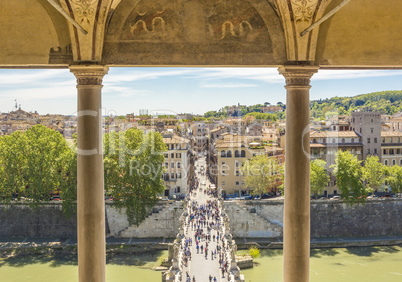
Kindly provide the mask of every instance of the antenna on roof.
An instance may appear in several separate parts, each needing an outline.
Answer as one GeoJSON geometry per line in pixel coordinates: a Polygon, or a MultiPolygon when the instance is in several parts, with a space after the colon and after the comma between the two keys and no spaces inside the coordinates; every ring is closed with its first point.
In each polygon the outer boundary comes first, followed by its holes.
{"type": "Polygon", "coordinates": [[[18,106],[16,98],[15,101],[15,110],[17,110],[18,106]]]}

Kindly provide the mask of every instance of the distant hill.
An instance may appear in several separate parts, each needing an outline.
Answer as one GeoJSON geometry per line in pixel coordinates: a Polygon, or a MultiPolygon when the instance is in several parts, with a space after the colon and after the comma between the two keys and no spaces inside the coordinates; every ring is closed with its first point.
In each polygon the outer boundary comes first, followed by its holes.
{"type": "MultiPolygon", "coordinates": [[[[325,99],[313,100],[310,103],[310,114],[315,120],[320,120],[337,115],[350,115],[352,111],[359,110],[369,110],[381,112],[383,114],[392,115],[400,111],[402,112],[402,90],[391,90],[358,95],[351,97],[334,97],[325,99]]],[[[257,105],[242,106],[241,111],[241,116],[254,115],[258,120],[259,118],[271,120],[281,119],[285,117],[285,112],[273,114],[256,114],[260,112],[260,108],[264,106],[263,104],[255,104],[257,105]]],[[[204,118],[228,118],[227,110],[230,106],[226,106],[217,111],[209,111],[204,114],[204,118]]],[[[279,103],[285,108],[287,106],[281,103],[279,103]]]]}
{"type": "Polygon", "coordinates": [[[349,115],[353,111],[360,109],[361,110],[368,110],[377,111],[383,114],[392,115],[402,110],[402,90],[393,90],[391,91],[385,91],[363,94],[351,97],[336,97],[325,99],[314,100],[310,102],[310,116],[316,119],[324,119],[331,116],[338,115],[349,115]]]}

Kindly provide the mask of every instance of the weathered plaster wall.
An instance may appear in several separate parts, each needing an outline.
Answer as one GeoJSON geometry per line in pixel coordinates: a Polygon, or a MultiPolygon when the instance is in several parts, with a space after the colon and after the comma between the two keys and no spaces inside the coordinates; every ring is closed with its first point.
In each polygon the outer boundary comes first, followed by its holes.
{"type": "Polygon", "coordinates": [[[109,205],[106,206],[106,213],[110,234],[107,234],[110,236],[126,238],[172,238],[176,237],[179,227],[179,220],[180,216],[183,212],[183,202],[174,202],[172,203],[160,203],[154,207],[154,212],[147,217],[139,226],[129,225],[123,210],[120,214],[113,206],[109,205]]]}

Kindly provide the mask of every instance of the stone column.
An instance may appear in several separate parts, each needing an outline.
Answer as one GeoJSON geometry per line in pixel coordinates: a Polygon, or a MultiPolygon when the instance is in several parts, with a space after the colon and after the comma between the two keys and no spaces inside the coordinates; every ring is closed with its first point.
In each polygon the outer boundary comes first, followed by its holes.
{"type": "Polygon", "coordinates": [[[79,281],[84,282],[92,281],[95,282],[105,282],[106,250],[105,225],[104,181],[103,166],[102,131],[101,90],[103,76],[108,72],[108,67],[93,65],[89,66],[79,65],[76,66],[70,66],[70,71],[77,77],[78,109],[77,115],[78,119],[77,140],[77,227],[78,249],[78,259],[79,281]]]}
{"type": "Polygon", "coordinates": [[[284,227],[284,282],[309,282],[310,231],[310,150],[309,133],[310,129],[309,104],[310,77],[318,71],[318,67],[306,66],[284,66],[279,68],[279,72],[285,77],[287,94],[286,107],[285,171],[284,227]]]}

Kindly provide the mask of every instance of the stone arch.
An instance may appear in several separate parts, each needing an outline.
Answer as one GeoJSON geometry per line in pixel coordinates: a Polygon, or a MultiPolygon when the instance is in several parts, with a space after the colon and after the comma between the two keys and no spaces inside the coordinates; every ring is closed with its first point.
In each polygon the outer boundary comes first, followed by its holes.
{"type": "Polygon", "coordinates": [[[190,2],[179,0],[164,1],[158,0],[121,0],[119,4],[114,7],[105,32],[105,43],[103,57],[105,64],[140,64],[146,60],[147,65],[176,65],[180,64],[193,65],[226,65],[230,64],[235,65],[272,65],[283,64],[286,60],[286,48],[284,34],[280,19],[270,4],[256,0],[234,0],[229,2],[233,9],[226,9],[229,4],[224,0],[210,1],[195,0],[190,2]],[[152,24],[157,16],[159,23],[163,23],[163,28],[152,30],[152,24]],[[130,27],[141,27],[140,31],[130,32],[130,27]],[[149,56],[149,51],[153,53],[152,60],[149,56]],[[193,15],[195,9],[200,12],[193,15]],[[223,36],[222,31],[227,31],[223,36]]]}
{"type": "MultiPolygon", "coordinates": [[[[64,49],[70,44],[70,40],[67,23],[63,17],[45,0],[32,1],[26,0],[18,1],[2,1],[1,10],[6,12],[2,13],[2,25],[0,28],[3,39],[0,43],[0,49],[2,52],[0,59],[0,65],[15,64],[48,64],[52,48],[53,53],[67,55],[70,49],[64,49]],[[58,47],[62,48],[59,51],[58,47]]],[[[67,63],[65,61],[57,63],[67,63]]]]}

